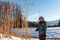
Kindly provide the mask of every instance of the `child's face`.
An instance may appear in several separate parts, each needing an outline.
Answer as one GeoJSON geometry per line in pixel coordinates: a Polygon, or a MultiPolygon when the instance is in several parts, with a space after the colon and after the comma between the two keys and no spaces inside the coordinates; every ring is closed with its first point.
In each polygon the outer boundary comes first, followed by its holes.
{"type": "Polygon", "coordinates": [[[40,21],[44,21],[43,17],[42,19],[41,17],[40,21]]]}

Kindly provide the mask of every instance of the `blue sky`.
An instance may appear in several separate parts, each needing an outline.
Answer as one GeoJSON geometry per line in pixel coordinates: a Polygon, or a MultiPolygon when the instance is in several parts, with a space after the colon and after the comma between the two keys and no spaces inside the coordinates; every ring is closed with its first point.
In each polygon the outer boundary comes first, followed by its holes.
{"type": "MultiPolygon", "coordinates": [[[[29,5],[28,8],[28,20],[31,21],[38,21],[39,16],[43,16],[44,17],[46,21],[58,20],[60,17],[60,0],[28,0],[29,3],[27,4],[29,5]]],[[[24,6],[24,0],[5,0],[3,1],[8,1],[16,3],[20,5],[21,5],[22,9],[24,6]]],[[[25,13],[24,11],[23,13],[25,13]]]]}

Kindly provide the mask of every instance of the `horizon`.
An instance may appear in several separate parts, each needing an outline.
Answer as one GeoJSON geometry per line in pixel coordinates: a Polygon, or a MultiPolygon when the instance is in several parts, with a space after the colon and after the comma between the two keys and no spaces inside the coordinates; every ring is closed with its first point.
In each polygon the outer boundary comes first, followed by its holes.
{"type": "MultiPolygon", "coordinates": [[[[47,22],[56,21],[60,21],[58,20],[47,20],[49,21],[45,20],[47,22]]],[[[37,21],[28,21],[31,22],[39,22],[37,21]]]]}

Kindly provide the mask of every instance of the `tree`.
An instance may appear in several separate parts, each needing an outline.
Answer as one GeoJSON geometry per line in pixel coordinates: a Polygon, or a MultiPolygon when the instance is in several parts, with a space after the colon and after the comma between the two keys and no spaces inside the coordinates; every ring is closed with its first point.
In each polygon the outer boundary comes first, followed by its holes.
{"type": "Polygon", "coordinates": [[[58,26],[60,26],[60,20],[59,18],[58,26]]]}

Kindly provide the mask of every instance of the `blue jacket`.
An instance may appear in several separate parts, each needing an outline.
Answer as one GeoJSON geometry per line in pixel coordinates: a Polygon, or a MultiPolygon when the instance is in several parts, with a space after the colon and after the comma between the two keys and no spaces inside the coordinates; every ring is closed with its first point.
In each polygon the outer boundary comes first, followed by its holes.
{"type": "Polygon", "coordinates": [[[39,27],[35,30],[41,32],[46,32],[47,25],[45,21],[41,21],[40,23],[39,21],[39,27]]]}

